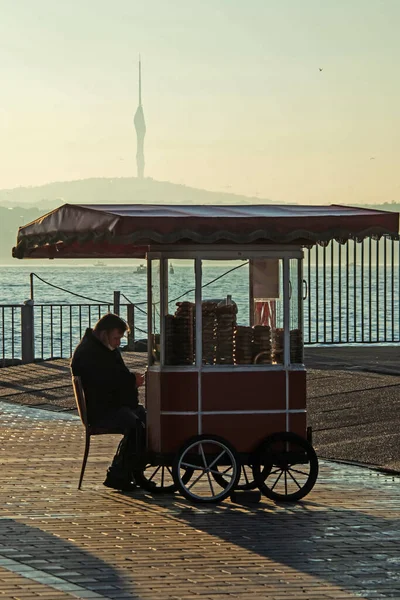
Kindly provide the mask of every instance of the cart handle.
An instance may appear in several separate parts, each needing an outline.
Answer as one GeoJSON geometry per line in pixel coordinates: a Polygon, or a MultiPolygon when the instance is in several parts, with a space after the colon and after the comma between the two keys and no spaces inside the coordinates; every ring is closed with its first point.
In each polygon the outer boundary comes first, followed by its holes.
{"type": "Polygon", "coordinates": [[[304,278],[303,281],[303,285],[305,289],[305,292],[303,296],[303,300],[306,300],[308,296],[308,284],[306,280],[304,278]]]}

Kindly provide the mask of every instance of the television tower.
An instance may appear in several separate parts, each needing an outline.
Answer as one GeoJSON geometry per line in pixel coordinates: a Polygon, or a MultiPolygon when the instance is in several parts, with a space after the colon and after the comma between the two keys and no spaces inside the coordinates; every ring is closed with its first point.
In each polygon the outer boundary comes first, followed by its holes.
{"type": "Polygon", "coordinates": [[[146,132],[146,126],[145,122],[143,109],[142,105],[141,86],[141,59],[139,55],[139,104],[134,117],[134,123],[136,131],[137,137],[137,152],[136,156],[137,168],[137,179],[144,179],[144,169],[145,165],[144,154],[144,139],[146,132]]]}

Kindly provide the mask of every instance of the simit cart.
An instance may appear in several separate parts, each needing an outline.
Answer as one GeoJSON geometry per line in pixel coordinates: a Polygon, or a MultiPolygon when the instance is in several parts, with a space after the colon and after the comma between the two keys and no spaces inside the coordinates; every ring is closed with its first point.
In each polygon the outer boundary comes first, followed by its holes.
{"type": "Polygon", "coordinates": [[[307,293],[302,271],[303,248],[336,240],[343,242],[352,239],[360,241],[366,237],[398,236],[398,214],[336,206],[233,206],[65,205],[19,230],[18,243],[12,254],[19,258],[145,258],[147,263],[148,366],[146,380],[147,428],[142,467],[135,475],[143,488],[155,493],[177,490],[193,502],[218,502],[230,495],[234,489],[259,488],[264,495],[274,500],[299,500],[311,491],[318,477],[318,460],[311,443],[311,431],[307,424],[306,397],[306,371],[303,358],[303,301],[307,293]]]}

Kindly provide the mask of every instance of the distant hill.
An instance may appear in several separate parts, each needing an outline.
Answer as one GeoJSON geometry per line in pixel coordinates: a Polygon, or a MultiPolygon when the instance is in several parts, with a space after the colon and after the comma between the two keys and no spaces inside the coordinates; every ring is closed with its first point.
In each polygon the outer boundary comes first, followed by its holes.
{"type": "Polygon", "coordinates": [[[0,206],[21,206],[32,205],[50,210],[64,203],[83,204],[111,204],[146,203],[183,204],[212,204],[273,203],[269,200],[229,193],[209,191],[168,182],[161,182],[148,178],[141,180],[134,178],[92,178],[82,180],[51,183],[35,187],[23,187],[6,190],[0,190],[0,206]]]}
{"type": "MultiPolygon", "coordinates": [[[[35,187],[23,187],[6,190],[0,190],[0,221],[1,225],[0,248],[0,264],[22,263],[11,257],[11,249],[15,245],[18,228],[34,220],[43,214],[65,203],[100,204],[127,204],[131,203],[160,204],[274,204],[271,200],[245,196],[229,193],[209,191],[171,183],[158,181],[148,178],[141,180],[134,178],[94,178],[75,181],[57,182],[35,187]]],[[[400,211],[400,203],[385,203],[378,205],[367,205],[367,207],[394,211],[400,211]]]]}

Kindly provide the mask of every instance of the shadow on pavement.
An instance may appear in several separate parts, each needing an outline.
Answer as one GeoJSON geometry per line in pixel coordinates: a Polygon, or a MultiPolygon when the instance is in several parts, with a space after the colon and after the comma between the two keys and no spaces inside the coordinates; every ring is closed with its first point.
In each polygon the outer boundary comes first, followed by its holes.
{"type": "MultiPolygon", "coordinates": [[[[241,568],[238,547],[273,562],[264,564],[268,572],[261,570],[263,577],[270,577],[271,583],[278,573],[281,579],[291,579],[287,567],[299,573],[311,576],[363,598],[400,598],[400,556],[399,552],[400,530],[400,520],[391,518],[390,514],[385,518],[335,506],[330,509],[324,505],[308,501],[293,504],[277,505],[265,499],[261,505],[245,506],[226,503],[219,505],[190,505],[186,508],[181,505],[186,501],[173,495],[170,502],[164,501],[163,506],[168,508],[171,517],[194,529],[194,537],[199,530],[229,544],[228,561],[226,551],[220,559],[216,551],[210,558],[215,567],[221,565],[225,572],[241,573],[246,578],[258,577],[260,565],[254,557],[254,568],[246,571],[245,564],[241,568]]],[[[154,500],[143,498],[144,502],[154,505],[154,500]]],[[[379,508],[379,496],[374,500],[379,508]]]]}
{"type": "Polygon", "coordinates": [[[88,598],[87,590],[94,592],[99,595],[89,595],[94,598],[112,598],[116,596],[121,596],[122,592],[129,593],[129,598],[139,598],[132,589],[130,584],[128,589],[121,575],[107,563],[87,551],[81,549],[71,541],[67,541],[35,527],[8,518],[0,520],[0,569],[4,569],[23,576],[27,579],[27,583],[38,582],[57,590],[70,593],[75,597],[88,598]]]}

